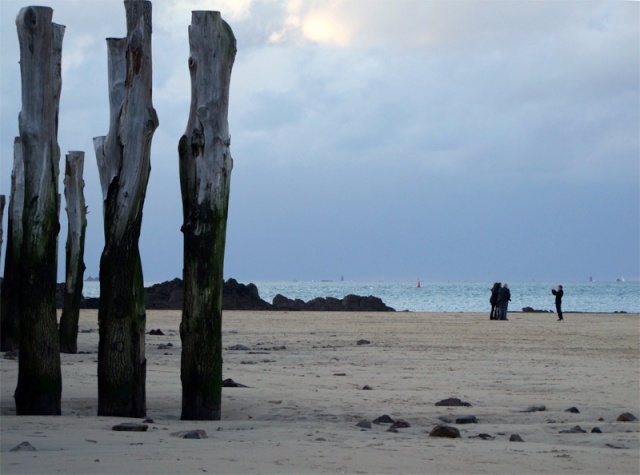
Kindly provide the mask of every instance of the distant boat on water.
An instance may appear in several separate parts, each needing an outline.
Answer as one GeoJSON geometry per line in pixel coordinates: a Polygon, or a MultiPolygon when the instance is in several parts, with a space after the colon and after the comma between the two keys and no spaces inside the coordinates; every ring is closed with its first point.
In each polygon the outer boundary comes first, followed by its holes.
{"type": "Polygon", "coordinates": [[[418,278],[417,287],[417,288],[421,288],[420,278],[419,280],[418,278]]]}
{"type": "Polygon", "coordinates": [[[624,277],[619,277],[621,278],[616,279],[616,282],[625,282],[625,281],[624,277]]]}

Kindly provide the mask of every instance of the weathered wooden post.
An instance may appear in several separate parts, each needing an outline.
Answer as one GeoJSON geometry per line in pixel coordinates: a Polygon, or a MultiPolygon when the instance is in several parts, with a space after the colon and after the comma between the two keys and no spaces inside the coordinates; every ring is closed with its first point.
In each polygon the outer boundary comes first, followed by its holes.
{"type": "Polygon", "coordinates": [[[230,77],[236,51],[236,41],[230,26],[222,20],[219,12],[205,11],[194,11],[189,29],[190,53],[189,64],[192,91],[190,112],[185,133],[179,141],[179,164],[184,220],[182,230],[184,237],[184,304],[180,330],[183,347],[181,357],[182,409],[181,420],[219,420],[221,415],[222,367],[222,343],[221,338],[223,270],[232,160],[229,149],[228,112],[230,77]]]}
{"type": "Polygon", "coordinates": [[[24,194],[22,218],[22,239],[20,244],[18,300],[20,333],[20,343],[18,384],[15,393],[16,411],[17,415],[60,415],[62,385],[57,320],[55,301],[57,270],[57,238],[59,230],[59,205],[58,182],[60,153],[57,141],[59,104],[61,85],[61,57],[64,26],[52,23],[53,9],[46,7],[27,7],[21,9],[16,19],[20,48],[20,62],[22,85],[22,107],[19,118],[20,140],[15,143],[24,160],[24,194]]]}
{"type": "Polygon", "coordinates": [[[13,351],[19,349],[19,277],[20,250],[22,239],[22,220],[24,201],[24,162],[22,154],[23,150],[19,136],[14,141],[14,161],[11,182],[11,191],[8,209],[7,240],[4,271],[2,284],[0,312],[0,351],[13,351]]]}
{"type": "Polygon", "coordinates": [[[103,194],[105,243],[100,262],[99,350],[98,357],[98,415],[141,417],[146,414],[145,384],[146,380],[144,287],[139,245],[143,206],[150,170],[150,151],[153,134],[158,124],[157,114],[152,105],[152,60],[151,56],[152,10],[151,2],[144,0],[125,0],[127,27],[127,39],[107,39],[108,51],[110,126],[108,136],[93,138],[103,194]]]}
{"type": "Polygon", "coordinates": [[[59,328],[60,351],[64,353],[77,353],[78,324],[85,266],[84,261],[84,252],[86,229],[87,224],[85,200],[83,191],[84,187],[83,175],[84,159],[84,151],[70,151],[66,156],[64,188],[68,221],[68,229],[66,247],[66,274],[63,306],[59,328]]]}
{"type": "Polygon", "coordinates": [[[0,260],[1,258],[2,253],[3,235],[3,221],[6,198],[5,195],[0,195],[0,260]]]}
{"type": "MultiPolygon", "coordinates": [[[[2,255],[3,233],[3,221],[6,198],[5,195],[0,195],[0,261],[2,255]]],[[[2,298],[2,287],[0,284],[0,312],[1,314],[2,298]]]]}

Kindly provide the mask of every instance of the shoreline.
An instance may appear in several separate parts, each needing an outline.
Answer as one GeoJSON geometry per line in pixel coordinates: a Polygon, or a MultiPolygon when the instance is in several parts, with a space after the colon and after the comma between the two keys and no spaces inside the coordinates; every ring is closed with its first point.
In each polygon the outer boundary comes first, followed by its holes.
{"type": "MultiPolygon", "coordinates": [[[[403,311],[424,312],[463,311],[472,313],[490,311],[483,284],[445,284],[433,287],[428,283],[420,290],[402,285],[372,282],[365,285],[356,285],[346,282],[339,282],[337,286],[331,283],[319,283],[315,285],[259,282],[260,287],[253,283],[244,284],[228,278],[223,289],[223,310],[255,310],[346,311],[403,311]]],[[[592,291],[593,282],[572,288],[562,305],[567,313],[639,313],[640,288],[636,285],[609,283],[596,292],[592,291]]],[[[555,313],[553,297],[546,287],[528,284],[518,287],[509,312],[538,313],[555,313]]],[[[147,309],[182,309],[182,280],[177,279],[145,287],[145,303],[147,309]]],[[[88,308],[98,308],[97,296],[86,298],[81,305],[88,308]]],[[[95,283],[88,295],[95,295],[95,283]]],[[[61,306],[63,296],[60,292],[59,301],[61,306]]]]}

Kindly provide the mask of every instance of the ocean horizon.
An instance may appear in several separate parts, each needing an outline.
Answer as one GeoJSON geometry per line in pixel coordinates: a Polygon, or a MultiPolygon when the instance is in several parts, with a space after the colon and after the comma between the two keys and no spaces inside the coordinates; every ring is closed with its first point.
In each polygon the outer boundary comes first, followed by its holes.
{"type": "MultiPolygon", "coordinates": [[[[425,312],[485,312],[489,314],[490,309],[489,298],[493,282],[444,281],[440,282],[421,281],[419,288],[416,281],[384,281],[314,280],[312,281],[269,281],[239,282],[245,284],[253,283],[257,286],[260,298],[271,304],[274,297],[279,294],[291,299],[300,299],[306,302],[319,297],[331,297],[341,299],[347,295],[372,296],[380,298],[386,305],[398,311],[425,312]]],[[[567,282],[562,284],[564,289],[563,312],[598,313],[640,313],[640,282],[616,281],[614,282],[567,282]]],[[[509,282],[511,298],[508,311],[519,312],[528,307],[540,311],[555,312],[555,301],[551,291],[558,282],[509,282]]],[[[99,281],[84,281],[83,297],[99,297],[99,281]]],[[[146,288],[159,282],[145,282],[146,288]]]]}

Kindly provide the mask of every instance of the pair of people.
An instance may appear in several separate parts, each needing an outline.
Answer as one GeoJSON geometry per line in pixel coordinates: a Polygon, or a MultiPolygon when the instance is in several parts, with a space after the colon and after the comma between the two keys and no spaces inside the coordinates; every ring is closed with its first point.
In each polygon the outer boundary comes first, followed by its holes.
{"type": "Polygon", "coordinates": [[[491,307],[490,320],[507,320],[508,303],[511,299],[510,291],[507,284],[501,284],[500,282],[496,282],[492,287],[490,301],[491,307]]]}

